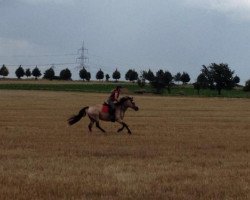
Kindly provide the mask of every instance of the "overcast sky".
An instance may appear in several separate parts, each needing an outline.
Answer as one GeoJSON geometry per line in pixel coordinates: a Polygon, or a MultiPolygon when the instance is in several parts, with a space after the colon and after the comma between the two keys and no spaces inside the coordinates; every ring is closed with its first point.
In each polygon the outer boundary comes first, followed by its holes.
{"type": "Polygon", "coordinates": [[[35,64],[44,71],[54,64],[57,72],[67,67],[74,72],[74,79],[79,79],[76,58],[80,56],[76,52],[81,47],[83,39],[88,52],[89,61],[87,64],[93,78],[98,69],[102,69],[106,73],[112,73],[116,68],[121,71],[123,78],[127,69],[146,70],[151,69],[155,72],[159,69],[167,70],[174,74],[185,71],[189,73],[194,81],[203,66],[212,63],[227,63],[232,70],[241,78],[241,83],[244,84],[246,80],[250,78],[250,0],[138,0],[0,0],[0,65],[6,64],[13,75],[17,65],[22,64],[24,68],[34,68],[35,64]]]}

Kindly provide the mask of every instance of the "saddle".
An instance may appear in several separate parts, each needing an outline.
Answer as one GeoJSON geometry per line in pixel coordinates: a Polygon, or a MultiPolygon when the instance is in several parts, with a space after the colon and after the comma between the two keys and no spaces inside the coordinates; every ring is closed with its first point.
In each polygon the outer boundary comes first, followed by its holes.
{"type": "Polygon", "coordinates": [[[102,112],[105,113],[109,113],[110,117],[110,120],[113,122],[115,122],[115,117],[116,119],[115,114],[115,110],[112,110],[109,104],[105,102],[104,102],[102,106],[102,112]]]}
{"type": "Polygon", "coordinates": [[[104,101],[102,108],[102,112],[107,113],[109,113],[110,107],[109,109],[109,105],[105,102],[104,101]]]}

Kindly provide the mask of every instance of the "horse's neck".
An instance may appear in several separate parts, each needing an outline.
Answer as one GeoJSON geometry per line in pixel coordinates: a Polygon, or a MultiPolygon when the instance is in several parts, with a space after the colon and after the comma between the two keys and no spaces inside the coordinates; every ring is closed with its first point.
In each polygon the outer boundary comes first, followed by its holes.
{"type": "Polygon", "coordinates": [[[120,105],[116,105],[116,109],[119,109],[120,111],[125,113],[128,108],[128,107],[123,104],[118,104],[120,105]]]}

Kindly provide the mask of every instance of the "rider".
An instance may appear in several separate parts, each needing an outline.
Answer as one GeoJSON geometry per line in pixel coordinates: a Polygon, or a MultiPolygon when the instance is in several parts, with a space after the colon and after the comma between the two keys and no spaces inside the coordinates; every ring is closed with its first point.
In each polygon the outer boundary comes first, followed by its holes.
{"type": "Polygon", "coordinates": [[[122,86],[118,85],[120,86],[118,86],[113,90],[112,91],[107,101],[110,109],[110,118],[113,123],[115,120],[115,103],[119,102],[118,101],[119,95],[120,95],[122,86]]]}

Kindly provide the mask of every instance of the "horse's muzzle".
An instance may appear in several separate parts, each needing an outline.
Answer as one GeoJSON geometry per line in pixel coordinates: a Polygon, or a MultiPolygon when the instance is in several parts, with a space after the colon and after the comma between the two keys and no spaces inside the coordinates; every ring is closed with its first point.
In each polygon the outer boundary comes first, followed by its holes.
{"type": "Polygon", "coordinates": [[[140,110],[139,109],[139,107],[135,106],[134,109],[136,111],[140,110]]]}

